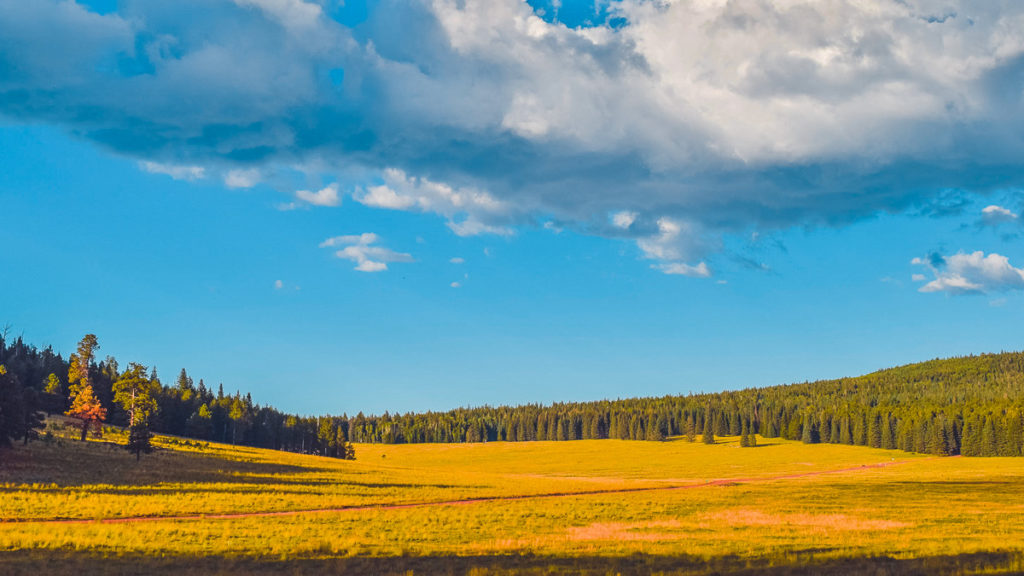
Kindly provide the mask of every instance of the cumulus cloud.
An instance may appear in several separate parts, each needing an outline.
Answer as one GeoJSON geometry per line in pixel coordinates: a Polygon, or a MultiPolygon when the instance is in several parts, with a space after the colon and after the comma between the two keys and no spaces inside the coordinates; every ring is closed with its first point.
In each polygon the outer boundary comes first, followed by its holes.
{"type": "MultiPolygon", "coordinates": [[[[910,262],[914,265],[928,267],[935,278],[923,285],[918,291],[925,292],[946,292],[952,294],[977,294],[1024,289],[1024,269],[1013,267],[1006,256],[994,253],[986,254],[980,250],[972,253],[959,253],[946,257],[942,257],[936,254],[925,258],[915,258],[910,262]]],[[[927,279],[924,275],[914,274],[913,279],[920,282],[927,279]]]]}
{"type": "Polygon", "coordinates": [[[625,229],[629,229],[636,220],[638,215],[636,212],[628,211],[615,212],[611,217],[612,223],[616,228],[625,229]]]}
{"type": "Polygon", "coordinates": [[[415,210],[440,214],[448,219],[448,227],[459,236],[474,236],[484,234],[509,235],[513,233],[511,228],[496,223],[507,219],[512,210],[508,204],[498,200],[486,192],[472,188],[456,188],[448,184],[419,177],[413,177],[398,169],[388,169],[383,172],[384,183],[357,192],[354,196],[357,201],[371,207],[399,210],[415,210]]]}
{"type": "Polygon", "coordinates": [[[224,185],[230,188],[250,188],[256,185],[260,182],[261,174],[258,169],[236,169],[232,170],[228,170],[224,177],[224,185]]]}
{"type": "Polygon", "coordinates": [[[683,261],[702,251],[699,245],[699,235],[691,224],[664,217],[657,220],[657,233],[638,239],[637,244],[645,258],[662,261],[651,266],[667,274],[695,277],[710,277],[712,273],[704,261],[692,266],[683,261]]]}
{"type": "Polygon", "coordinates": [[[320,243],[320,248],[337,247],[343,247],[335,252],[335,257],[356,262],[355,270],[363,272],[380,272],[388,269],[387,263],[406,263],[414,261],[413,257],[406,253],[400,253],[378,245],[379,237],[373,233],[365,233],[358,235],[346,235],[329,238],[320,243]]]}
{"type": "Polygon", "coordinates": [[[206,173],[205,168],[198,166],[186,166],[165,164],[149,161],[142,161],[139,166],[148,173],[167,175],[176,180],[194,181],[205,178],[206,173]]]}
{"type": "Polygon", "coordinates": [[[337,183],[333,183],[315,192],[304,190],[296,191],[295,196],[300,200],[308,204],[316,206],[334,207],[340,205],[341,201],[338,191],[338,187],[337,183]]]}
{"type": "MultiPolygon", "coordinates": [[[[51,123],[146,163],[202,167],[210,173],[288,167],[314,161],[367,175],[356,198],[371,207],[437,213],[459,234],[504,234],[540,215],[581,231],[623,237],[625,217],[608,225],[608,215],[631,207],[630,239],[650,235],[641,247],[645,255],[670,264],[657,222],[687,222],[705,236],[807,224],[842,224],[879,211],[919,210],[924,214],[950,190],[981,192],[1024,184],[1024,94],[1020,82],[1024,57],[1024,4],[955,0],[759,2],[623,0],[602,6],[589,26],[570,27],[537,13],[521,0],[381,0],[354,29],[341,23],[355,7],[300,0],[181,0],[172,4],[129,0],[105,15],[65,0],[0,0],[0,115],[11,121],[51,123]]],[[[694,246],[691,263],[721,245],[711,240],[694,246]]]]}
{"type": "Polygon", "coordinates": [[[982,224],[994,226],[1005,223],[1014,222],[1018,221],[1019,216],[1010,210],[1001,206],[995,205],[989,205],[982,210],[982,224]]]}

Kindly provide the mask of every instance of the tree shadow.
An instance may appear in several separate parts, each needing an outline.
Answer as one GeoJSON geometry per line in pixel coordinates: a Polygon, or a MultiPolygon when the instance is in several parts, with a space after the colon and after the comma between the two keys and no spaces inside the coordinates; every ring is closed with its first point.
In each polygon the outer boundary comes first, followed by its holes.
{"type": "Polygon", "coordinates": [[[81,574],[174,575],[191,572],[205,574],[269,574],[318,575],[322,574],[371,575],[441,574],[455,576],[546,576],[557,574],[645,576],[657,574],[687,576],[721,574],[781,576],[842,575],[865,576],[898,576],[915,574],[946,575],[980,572],[1020,572],[1024,566],[1024,553],[998,551],[904,559],[883,556],[816,560],[821,549],[808,549],[768,558],[715,557],[636,555],[617,557],[600,556],[558,557],[528,555],[356,557],[336,558],[266,558],[215,556],[158,556],[114,555],[88,551],[56,550],[16,550],[0,554],[0,572],[12,576],[37,576],[41,573],[81,574]]]}

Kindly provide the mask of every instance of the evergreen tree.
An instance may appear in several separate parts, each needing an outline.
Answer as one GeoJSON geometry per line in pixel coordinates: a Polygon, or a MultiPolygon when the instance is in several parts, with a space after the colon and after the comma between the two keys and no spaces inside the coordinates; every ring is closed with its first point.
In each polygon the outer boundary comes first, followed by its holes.
{"type": "Polygon", "coordinates": [[[704,420],[704,425],[702,437],[702,442],[705,444],[716,444],[714,433],[713,434],[712,422],[710,413],[705,413],[704,420]]]}
{"type": "Polygon", "coordinates": [[[102,406],[94,393],[91,385],[86,384],[78,386],[77,393],[73,399],[71,406],[65,414],[70,417],[81,420],[81,442],[86,441],[89,429],[93,428],[95,434],[100,435],[102,422],[106,420],[107,412],[102,406]]]}
{"type": "Polygon", "coordinates": [[[157,403],[153,396],[159,385],[158,382],[146,377],[146,367],[136,363],[130,363],[127,369],[113,385],[114,398],[129,417],[129,437],[126,449],[135,454],[138,461],[141,457],[141,452],[150,453],[152,449],[151,441],[150,418],[157,408],[157,403]]]}
{"type": "Polygon", "coordinates": [[[809,413],[804,415],[801,440],[804,444],[817,443],[818,439],[817,431],[814,428],[814,417],[809,413]]]}
{"type": "Polygon", "coordinates": [[[21,387],[13,373],[8,370],[5,365],[0,364],[0,447],[6,447],[11,445],[12,440],[19,438],[24,427],[24,400],[21,387]]]}
{"type": "Polygon", "coordinates": [[[139,461],[141,457],[141,453],[150,453],[153,451],[152,440],[152,434],[148,424],[140,418],[129,426],[129,434],[126,448],[129,452],[134,453],[139,461]]]}
{"type": "Polygon", "coordinates": [[[745,420],[741,425],[740,438],[740,447],[749,447],[749,429],[745,420]]]}

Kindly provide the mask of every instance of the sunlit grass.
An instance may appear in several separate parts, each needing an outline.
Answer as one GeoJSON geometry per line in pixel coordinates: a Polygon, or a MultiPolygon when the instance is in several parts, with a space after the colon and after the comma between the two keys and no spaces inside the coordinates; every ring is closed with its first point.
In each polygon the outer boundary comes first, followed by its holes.
{"type": "Polygon", "coordinates": [[[711,446],[677,440],[666,442],[597,441],[383,446],[358,445],[356,462],[162,438],[162,449],[136,463],[134,456],[98,441],[37,443],[9,454],[0,474],[0,519],[17,522],[0,524],[0,549],[39,555],[84,551],[101,556],[233,557],[326,559],[360,557],[501,557],[528,554],[549,558],[625,557],[636,554],[735,562],[753,566],[860,558],[932,558],[999,551],[1024,552],[1024,459],[938,458],[851,446],[816,445],[761,439],[761,447],[742,450],[732,438],[711,446]],[[30,520],[106,518],[313,510],[298,515],[223,519],[183,519],[125,523],[57,524],[30,520]],[[488,499],[469,503],[382,509],[377,506],[450,502],[466,499],[488,499]],[[529,498],[534,495],[592,492],[592,494],[529,498]],[[800,473],[846,470],[807,477],[800,473]],[[724,485],[708,484],[721,478],[734,480],[724,485]],[[330,512],[328,508],[372,507],[330,512]],[[671,490],[613,491],[685,487],[671,490]]]}

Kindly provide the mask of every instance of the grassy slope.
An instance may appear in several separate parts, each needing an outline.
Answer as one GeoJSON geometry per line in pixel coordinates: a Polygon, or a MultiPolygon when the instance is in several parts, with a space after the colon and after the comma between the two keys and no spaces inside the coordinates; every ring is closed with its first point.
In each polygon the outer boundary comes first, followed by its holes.
{"type": "Polygon", "coordinates": [[[548,569],[596,573],[703,572],[709,569],[793,572],[812,571],[964,572],[973,565],[1019,569],[1024,545],[1024,459],[934,459],[906,453],[836,445],[809,445],[773,440],[755,449],[739,449],[730,438],[715,446],[681,442],[590,441],[445,445],[358,446],[355,462],[212,444],[202,450],[161,440],[165,449],[136,463],[134,457],[100,442],[32,445],[0,456],[0,519],[12,520],[293,510],[702,483],[719,478],[754,478],[906,460],[899,466],[801,478],[679,490],[515,500],[392,510],[368,510],[222,520],[171,520],[117,524],[60,524],[29,522],[0,524],[0,572],[176,572],[189,567],[209,571],[258,571],[389,573],[544,573],[548,569]]]}

